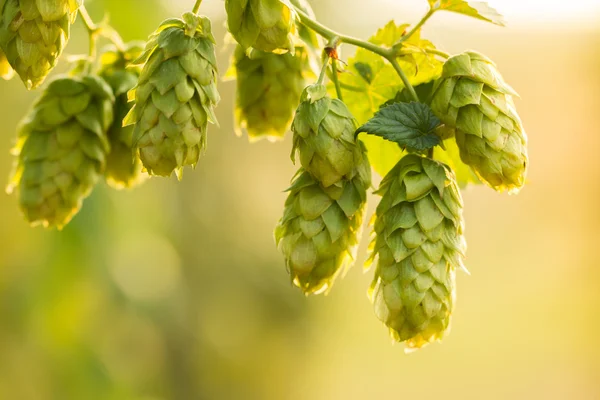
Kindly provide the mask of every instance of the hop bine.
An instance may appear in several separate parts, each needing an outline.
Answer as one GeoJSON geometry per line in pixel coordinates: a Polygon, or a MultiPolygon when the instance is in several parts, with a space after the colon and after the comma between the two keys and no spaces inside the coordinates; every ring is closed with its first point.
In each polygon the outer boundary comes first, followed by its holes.
{"type": "Polygon", "coordinates": [[[370,166],[363,145],[354,138],[356,123],[343,103],[328,97],[322,84],[307,88],[293,122],[295,147],[299,152],[303,167],[298,171],[290,189],[283,216],[275,230],[276,242],[284,257],[293,282],[306,294],[315,294],[328,291],[339,274],[350,266],[355,256],[356,246],[359,240],[366,200],[366,192],[371,182],[370,166]],[[320,154],[332,154],[330,159],[322,159],[320,154]],[[324,162],[311,162],[315,158],[324,162]],[[343,165],[335,165],[339,160],[343,165]]]}
{"type": "Polygon", "coordinates": [[[145,63],[136,87],[129,92],[130,99],[135,99],[135,104],[124,121],[124,125],[135,124],[134,133],[134,144],[139,150],[140,159],[150,175],[170,176],[174,171],[180,178],[183,166],[189,165],[196,166],[201,152],[205,149],[208,122],[217,123],[213,108],[220,100],[216,85],[217,68],[211,24],[208,18],[187,13],[180,19],[169,19],[163,22],[157,30],[150,38],[142,55],[133,64],[145,63]]]}
{"type": "Polygon", "coordinates": [[[515,109],[512,96],[516,94],[514,90],[504,82],[494,63],[483,55],[473,52],[467,52],[452,57],[444,64],[442,78],[437,82],[431,105],[432,109],[444,124],[455,129],[457,142],[462,160],[471,167],[482,181],[498,191],[518,192],[525,182],[528,159],[527,152],[527,137],[519,117],[515,109]]]}
{"type": "Polygon", "coordinates": [[[293,11],[280,0],[226,0],[227,22],[229,31],[244,50],[250,48],[267,52],[283,53],[294,50],[293,37],[295,30],[293,11]]]}
{"type": "Polygon", "coordinates": [[[408,348],[419,348],[435,340],[439,340],[448,332],[455,298],[455,270],[463,267],[463,260],[466,250],[466,243],[463,236],[462,200],[454,175],[448,166],[430,159],[412,154],[402,158],[383,180],[377,193],[383,196],[377,208],[374,229],[374,239],[371,244],[371,261],[376,260],[376,270],[370,293],[377,317],[386,324],[393,339],[400,342],[405,342],[408,348]]]}
{"type": "Polygon", "coordinates": [[[113,120],[113,107],[114,97],[110,87],[99,77],[90,75],[81,77],[58,77],[49,84],[28,115],[20,124],[17,144],[14,151],[17,156],[12,180],[8,188],[9,193],[17,189],[21,208],[27,220],[33,224],[42,224],[47,227],[56,227],[60,228],[66,224],[80,208],[83,200],[88,196],[104,169],[109,148],[109,143],[106,133],[113,120]]]}
{"type": "Polygon", "coordinates": [[[251,141],[266,138],[273,140],[281,139],[289,128],[294,112],[306,83],[307,78],[314,75],[311,69],[308,51],[303,47],[297,47],[294,54],[288,53],[283,55],[254,51],[249,56],[242,47],[238,46],[235,51],[233,64],[237,81],[237,95],[235,115],[236,119],[237,131],[241,135],[242,131],[246,131],[251,141]]]}
{"type": "Polygon", "coordinates": [[[111,150],[108,155],[104,174],[108,183],[115,188],[128,188],[137,184],[143,179],[141,162],[133,147],[133,136],[134,126],[123,127],[122,121],[133,105],[128,103],[127,94],[136,84],[141,71],[141,66],[129,66],[132,61],[138,57],[143,51],[144,43],[133,42],[126,45],[123,50],[119,50],[114,46],[107,47],[101,57],[101,66],[99,74],[111,87],[116,98],[114,106],[114,121],[107,132],[111,150]]]}
{"type": "Polygon", "coordinates": [[[63,50],[69,38],[70,26],[74,21],[79,7],[84,0],[0,0],[0,45],[13,69],[17,72],[28,89],[34,89],[40,85],[55,65],[63,50]]]}

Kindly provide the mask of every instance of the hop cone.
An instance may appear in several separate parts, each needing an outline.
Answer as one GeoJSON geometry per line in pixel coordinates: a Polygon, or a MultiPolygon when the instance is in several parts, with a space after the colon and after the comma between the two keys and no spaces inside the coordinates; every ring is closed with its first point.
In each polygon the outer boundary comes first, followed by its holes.
{"type": "Polygon", "coordinates": [[[234,66],[237,79],[237,101],[235,114],[238,131],[246,130],[251,141],[262,138],[281,139],[289,128],[294,112],[306,83],[306,79],[311,73],[308,51],[302,47],[298,47],[293,55],[289,53],[283,55],[254,51],[248,56],[242,47],[238,46],[234,55],[234,66]]]}
{"type": "Polygon", "coordinates": [[[444,65],[442,77],[438,82],[431,106],[436,115],[448,126],[456,129],[456,138],[462,160],[473,168],[479,178],[497,191],[518,192],[524,184],[528,160],[527,153],[527,137],[513,103],[514,90],[504,82],[493,62],[484,56],[474,52],[467,52],[450,58],[444,65]]]}
{"type": "Polygon", "coordinates": [[[239,44],[245,49],[252,48],[266,52],[284,53],[293,50],[293,34],[295,30],[295,26],[291,9],[279,0],[226,0],[227,21],[229,30],[239,44]]]}
{"type": "Polygon", "coordinates": [[[419,348],[435,340],[440,340],[448,330],[455,297],[455,272],[457,268],[462,268],[466,245],[463,235],[462,200],[454,175],[447,165],[412,154],[404,157],[388,174],[382,182],[378,193],[383,197],[377,208],[371,259],[378,259],[375,275],[370,291],[377,317],[387,325],[393,338],[406,344],[409,348],[419,348]]]}
{"type": "Polygon", "coordinates": [[[205,149],[208,121],[216,123],[213,107],[220,101],[216,86],[217,68],[210,19],[187,12],[182,19],[171,19],[164,21],[155,33],[150,37],[143,54],[133,64],[145,63],[137,85],[129,94],[130,98],[135,98],[135,104],[125,119],[125,125],[135,124],[133,139],[145,169],[152,175],[170,176],[174,170],[180,177],[183,166],[190,165],[195,166],[199,158],[201,151],[205,149]]]}
{"type": "Polygon", "coordinates": [[[0,48],[0,77],[1,77],[6,80],[10,80],[13,76],[14,75],[14,71],[10,65],[3,51],[0,48]]]}
{"type": "Polygon", "coordinates": [[[307,88],[303,96],[304,100],[299,107],[293,122],[295,148],[300,154],[302,166],[290,189],[283,216],[275,231],[276,241],[284,257],[293,282],[307,294],[315,294],[329,290],[337,276],[352,263],[359,238],[366,201],[366,191],[371,183],[370,167],[363,145],[354,139],[355,121],[343,103],[328,97],[323,85],[315,85],[307,88]],[[316,151],[332,154],[330,158],[320,158],[316,151]],[[336,161],[344,164],[337,168],[336,161]],[[344,170],[341,175],[337,170],[344,170]],[[336,143],[344,143],[341,147],[336,143]]]}
{"type": "Polygon", "coordinates": [[[317,84],[306,88],[292,124],[294,135],[293,157],[297,151],[302,166],[320,182],[325,188],[338,182],[342,179],[351,179],[355,173],[356,167],[361,164],[364,154],[362,148],[355,143],[355,132],[357,128],[356,121],[344,103],[337,99],[332,99],[327,95],[325,86],[317,84]]]}
{"type": "Polygon", "coordinates": [[[133,147],[133,136],[134,126],[123,127],[123,120],[133,106],[128,101],[127,94],[136,84],[141,71],[139,66],[127,66],[142,53],[144,44],[134,42],[127,45],[125,49],[121,51],[112,45],[102,54],[99,74],[111,87],[116,98],[114,106],[114,121],[107,133],[111,149],[108,155],[104,174],[107,181],[110,185],[116,188],[132,187],[143,179],[141,162],[133,147]]]}
{"type": "Polygon", "coordinates": [[[70,26],[74,21],[78,7],[82,4],[84,0],[0,0],[0,46],[4,51],[9,62],[19,75],[29,90],[39,86],[55,65],[65,46],[69,37],[70,26]]]}
{"type": "Polygon", "coordinates": [[[15,153],[18,157],[12,180],[7,190],[11,192],[15,187],[18,191],[20,206],[27,220],[33,224],[42,224],[47,227],[63,227],[81,207],[83,199],[87,197],[103,171],[109,149],[109,144],[106,133],[113,120],[113,105],[114,97],[110,88],[101,78],[94,76],[83,77],[60,77],[52,81],[34,105],[32,110],[20,125],[15,153]]]}
{"type": "Polygon", "coordinates": [[[297,286],[306,294],[315,294],[328,291],[339,274],[350,266],[355,256],[356,247],[359,240],[366,200],[366,191],[370,183],[370,171],[365,157],[366,165],[352,179],[343,179],[334,185],[325,188],[307,171],[300,169],[290,188],[283,215],[275,231],[275,237],[279,248],[285,257],[285,261],[293,282],[297,286]]]}

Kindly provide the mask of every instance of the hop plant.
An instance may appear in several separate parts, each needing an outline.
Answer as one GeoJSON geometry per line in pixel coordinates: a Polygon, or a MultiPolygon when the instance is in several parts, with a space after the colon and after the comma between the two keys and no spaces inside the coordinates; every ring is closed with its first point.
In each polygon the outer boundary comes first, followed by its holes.
{"type": "Polygon", "coordinates": [[[126,45],[124,49],[119,50],[114,46],[107,47],[101,57],[101,67],[98,75],[105,80],[111,87],[115,96],[114,113],[114,121],[107,132],[111,148],[106,161],[105,178],[110,185],[118,189],[131,187],[139,183],[143,178],[141,162],[133,147],[133,136],[134,126],[123,127],[122,121],[133,106],[128,101],[127,94],[136,84],[142,68],[138,65],[130,65],[143,51],[144,43],[133,42],[126,45]]]}
{"type": "Polygon", "coordinates": [[[438,117],[448,126],[455,129],[457,142],[462,160],[471,166],[480,179],[491,187],[498,191],[518,192],[524,186],[528,160],[527,151],[527,137],[513,103],[512,95],[516,95],[514,90],[504,82],[494,63],[486,57],[475,52],[467,52],[452,57],[444,64],[442,77],[439,81],[432,100],[431,107],[438,117]]]}
{"type": "Polygon", "coordinates": [[[400,342],[406,342],[407,348],[419,348],[435,340],[441,339],[448,330],[455,297],[455,270],[463,267],[463,259],[466,249],[466,243],[463,237],[462,200],[453,172],[446,165],[411,153],[406,156],[386,175],[377,193],[383,196],[377,208],[371,259],[378,258],[375,275],[370,291],[377,317],[387,325],[393,338],[400,342]]]}
{"type": "Polygon", "coordinates": [[[304,90],[301,101],[292,124],[292,131],[294,132],[292,157],[298,154],[302,167],[315,177],[324,187],[328,187],[344,178],[351,179],[355,173],[357,165],[361,165],[361,161],[364,157],[363,149],[357,145],[354,134],[357,128],[356,121],[344,103],[338,99],[333,99],[327,95],[325,86],[317,84],[308,87],[304,90]]]}
{"type": "Polygon", "coordinates": [[[276,241],[284,257],[293,282],[307,295],[324,292],[330,289],[337,276],[350,265],[354,258],[356,246],[359,240],[366,200],[366,192],[371,183],[370,167],[363,144],[355,139],[356,122],[343,103],[326,95],[325,86],[313,85],[306,89],[293,122],[295,148],[299,152],[302,165],[290,189],[283,216],[275,231],[276,241]],[[331,152],[332,157],[325,162],[312,162],[313,159],[321,159],[317,152],[331,152]],[[337,146],[337,142],[343,142],[343,147],[337,146]],[[338,167],[337,162],[343,163],[338,167]]]}
{"type": "Polygon", "coordinates": [[[106,133],[113,120],[113,108],[114,97],[110,86],[97,76],[89,75],[81,77],[60,76],[49,83],[29,114],[21,123],[16,147],[14,151],[17,158],[12,179],[7,191],[17,190],[21,209],[30,223],[60,228],[70,221],[80,208],[84,199],[88,196],[103,171],[109,149],[109,143],[106,133]]]}
{"type": "Polygon", "coordinates": [[[6,80],[10,80],[13,76],[14,75],[14,71],[10,65],[3,51],[0,48],[0,77],[1,77],[6,80]]]}
{"type": "Polygon", "coordinates": [[[228,28],[230,32],[243,49],[252,48],[266,52],[283,53],[294,50],[293,39],[295,28],[292,10],[280,0],[226,0],[227,20],[228,28]]]}
{"type": "Polygon", "coordinates": [[[69,38],[70,26],[75,20],[78,8],[83,4],[83,0],[0,0],[0,45],[13,69],[17,72],[28,89],[34,89],[40,85],[55,65],[63,50],[69,38]]]}
{"type": "Polygon", "coordinates": [[[288,53],[283,55],[254,51],[249,57],[242,47],[238,46],[235,51],[233,65],[237,79],[237,95],[235,115],[238,134],[246,130],[251,141],[266,138],[273,140],[281,139],[289,128],[294,112],[306,83],[307,78],[313,75],[310,65],[309,55],[305,47],[297,47],[294,54],[288,53]]]}
{"type": "Polygon", "coordinates": [[[135,99],[135,104],[124,120],[125,125],[135,124],[134,133],[134,144],[139,150],[140,159],[150,175],[170,176],[174,171],[181,176],[183,166],[189,165],[196,166],[201,152],[205,149],[208,122],[217,123],[213,108],[220,100],[216,85],[217,75],[217,68],[211,24],[208,18],[186,12],[181,19],[169,19],[163,22],[154,34],[150,37],[143,53],[133,64],[145,63],[136,87],[129,92],[130,99],[135,99]]]}
{"type": "Polygon", "coordinates": [[[284,256],[293,283],[307,295],[325,292],[331,288],[338,275],[349,267],[354,259],[359,240],[366,200],[366,191],[370,183],[370,170],[363,164],[352,179],[342,179],[336,184],[326,188],[309,173],[301,168],[298,172],[290,188],[283,215],[275,231],[276,242],[284,256]]]}

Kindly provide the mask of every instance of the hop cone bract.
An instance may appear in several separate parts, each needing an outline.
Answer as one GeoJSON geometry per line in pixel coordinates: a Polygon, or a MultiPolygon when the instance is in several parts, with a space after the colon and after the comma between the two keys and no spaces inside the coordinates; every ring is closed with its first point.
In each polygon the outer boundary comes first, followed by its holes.
{"type": "Polygon", "coordinates": [[[225,0],[228,29],[239,44],[245,49],[252,48],[266,52],[273,52],[284,53],[288,51],[293,51],[293,35],[295,27],[292,10],[280,0],[225,0]]]}
{"type": "MultiPolygon", "coordinates": [[[[276,241],[284,257],[293,282],[306,294],[314,294],[328,291],[339,274],[352,264],[359,239],[366,202],[366,192],[371,183],[371,172],[364,146],[354,138],[356,123],[344,104],[327,96],[321,84],[308,88],[304,95],[304,101],[299,107],[293,122],[295,138],[301,132],[306,137],[294,140],[303,140],[297,146],[303,166],[297,173],[290,189],[283,216],[275,231],[276,241]],[[319,170],[321,164],[310,162],[316,152],[311,146],[316,145],[319,151],[335,153],[341,153],[335,142],[344,142],[342,154],[349,152],[349,159],[342,157],[344,174],[331,174],[329,164],[319,170]],[[313,129],[305,126],[313,123],[313,129]],[[351,164],[347,169],[345,163],[351,164]]],[[[332,157],[327,163],[336,162],[338,158],[332,157]]]]}
{"type": "Polygon", "coordinates": [[[141,161],[150,175],[170,176],[174,170],[180,177],[183,166],[190,165],[195,166],[201,153],[205,148],[208,122],[217,123],[213,108],[220,100],[216,85],[217,75],[217,68],[211,24],[208,18],[190,13],[185,13],[182,19],[170,19],[163,22],[157,30],[149,39],[144,52],[133,64],[145,63],[137,85],[129,94],[130,99],[135,98],[135,104],[125,119],[126,125],[135,123],[134,134],[134,145],[138,148],[141,161]]]}
{"type": "Polygon", "coordinates": [[[114,97],[110,87],[97,76],[63,77],[52,80],[19,127],[17,144],[15,148],[17,159],[12,180],[7,191],[18,190],[19,202],[27,220],[33,224],[42,224],[47,227],[63,227],[80,208],[83,200],[87,197],[103,171],[109,149],[109,144],[106,133],[113,120],[113,105],[114,97]]]}
{"type": "Polygon", "coordinates": [[[99,74],[111,87],[116,98],[114,106],[114,120],[108,132],[108,137],[111,149],[108,155],[104,174],[107,181],[110,185],[116,188],[132,187],[143,179],[141,162],[133,147],[133,136],[134,126],[123,127],[123,120],[134,104],[128,102],[127,93],[136,85],[142,67],[129,65],[143,52],[143,43],[132,42],[126,45],[125,49],[119,50],[114,46],[108,47],[101,56],[101,66],[99,74]]]}
{"type": "Polygon", "coordinates": [[[440,340],[448,330],[455,297],[455,273],[457,268],[464,268],[463,261],[466,249],[466,243],[463,236],[462,200],[454,175],[447,165],[413,154],[402,158],[383,180],[377,193],[383,196],[377,208],[374,229],[375,237],[371,245],[371,260],[378,260],[370,292],[377,317],[386,324],[395,340],[406,343],[409,348],[419,348],[435,340],[440,340]]]}
{"type": "Polygon", "coordinates": [[[13,69],[18,73],[28,89],[33,89],[40,85],[55,65],[68,40],[70,32],[70,26],[74,21],[78,8],[84,0],[0,0],[0,45],[13,69]]]}
{"type": "Polygon", "coordinates": [[[356,122],[352,115],[344,103],[338,99],[333,99],[327,95],[325,86],[317,84],[306,88],[302,96],[302,101],[297,109],[291,128],[294,133],[293,158],[297,152],[302,166],[320,182],[325,188],[345,178],[351,179],[364,156],[364,152],[355,140],[356,122]]]}
{"type": "Polygon", "coordinates": [[[467,52],[452,57],[444,64],[442,78],[438,81],[431,105],[434,112],[447,126],[456,129],[456,139],[462,160],[471,166],[480,179],[496,190],[501,191],[518,192],[525,182],[528,159],[527,152],[527,137],[515,108],[512,96],[516,94],[514,90],[504,82],[494,63],[486,57],[474,52],[467,52]]]}
{"type": "Polygon", "coordinates": [[[283,216],[275,230],[275,237],[279,248],[285,257],[285,261],[293,282],[297,286],[306,294],[315,294],[328,291],[339,274],[350,266],[354,259],[360,235],[366,201],[366,191],[370,183],[370,172],[366,165],[351,179],[343,179],[325,189],[308,171],[300,169],[289,190],[289,195],[286,201],[283,216]]]}
{"type": "Polygon", "coordinates": [[[235,116],[239,134],[243,130],[247,132],[251,141],[263,138],[274,140],[283,138],[290,125],[294,112],[306,83],[306,78],[312,75],[308,53],[306,49],[302,47],[296,48],[295,53],[278,54],[253,51],[249,57],[242,47],[238,46],[234,54],[234,66],[237,79],[237,95],[235,116]]]}
{"type": "Polygon", "coordinates": [[[3,51],[0,48],[0,77],[1,77],[6,80],[10,80],[13,76],[14,75],[14,71],[10,65],[3,51]]]}

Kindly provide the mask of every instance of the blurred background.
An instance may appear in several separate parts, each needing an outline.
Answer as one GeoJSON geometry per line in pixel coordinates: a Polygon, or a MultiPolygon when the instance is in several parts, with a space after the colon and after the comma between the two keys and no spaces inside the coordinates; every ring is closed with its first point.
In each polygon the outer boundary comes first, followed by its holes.
{"type": "MultiPolygon", "coordinates": [[[[362,272],[363,250],[358,263],[328,296],[305,298],[290,284],[281,258],[274,245],[272,230],[282,211],[286,188],[295,168],[289,160],[290,138],[278,144],[263,142],[251,145],[233,134],[234,82],[221,83],[220,128],[210,127],[208,150],[195,171],[186,169],[183,180],[154,178],[135,190],[115,192],[101,183],[72,222],[61,233],[28,227],[18,211],[15,197],[0,193],[0,399],[28,400],[315,399],[529,399],[600,399],[600,201],[600,124],[600,1],[518,1],[498,0],[489,2],[505,15],[510,26],[502,28],[450,13],[436,15],[422,33],[447,52],[475,49],[494,58],[507,81],[522,94],[517,104],[530,138],[530,184],[517,196],[500,195],[481,185],[464,190],[470,276],[460,273],[452,333],[442,342],[406,356],[401,345],[392,345],[384,326],[376,319],[366,295],[372,274],[362,272]]],[[[393,17],[398,22],[415,22],[426,9],[426,1],[369,0],[367,9],[365,1],[313,0],[312,4],[322,23],[346,33],[366,38],[393,17]]],[[[144,39],[162,20],[192,8],[193,0],[88,0],[88,9],[96,21],[106,12],[125,39],[144,39]]],[[[28,93],[17,79],[0,83],[0,176],[8,177],[12,161],[9,155],[17,123],[39,92],[28,93]]],[[[224,1],[204,0],[203,12],[213,19],[217,40],[224,43],[224,1]]],[[[70,55],[86,52],[87,35],[78,21],[67,51],[70,55]]],[[[220,71],[226,71],[231,47],[219,47],[220,71]]]]}

